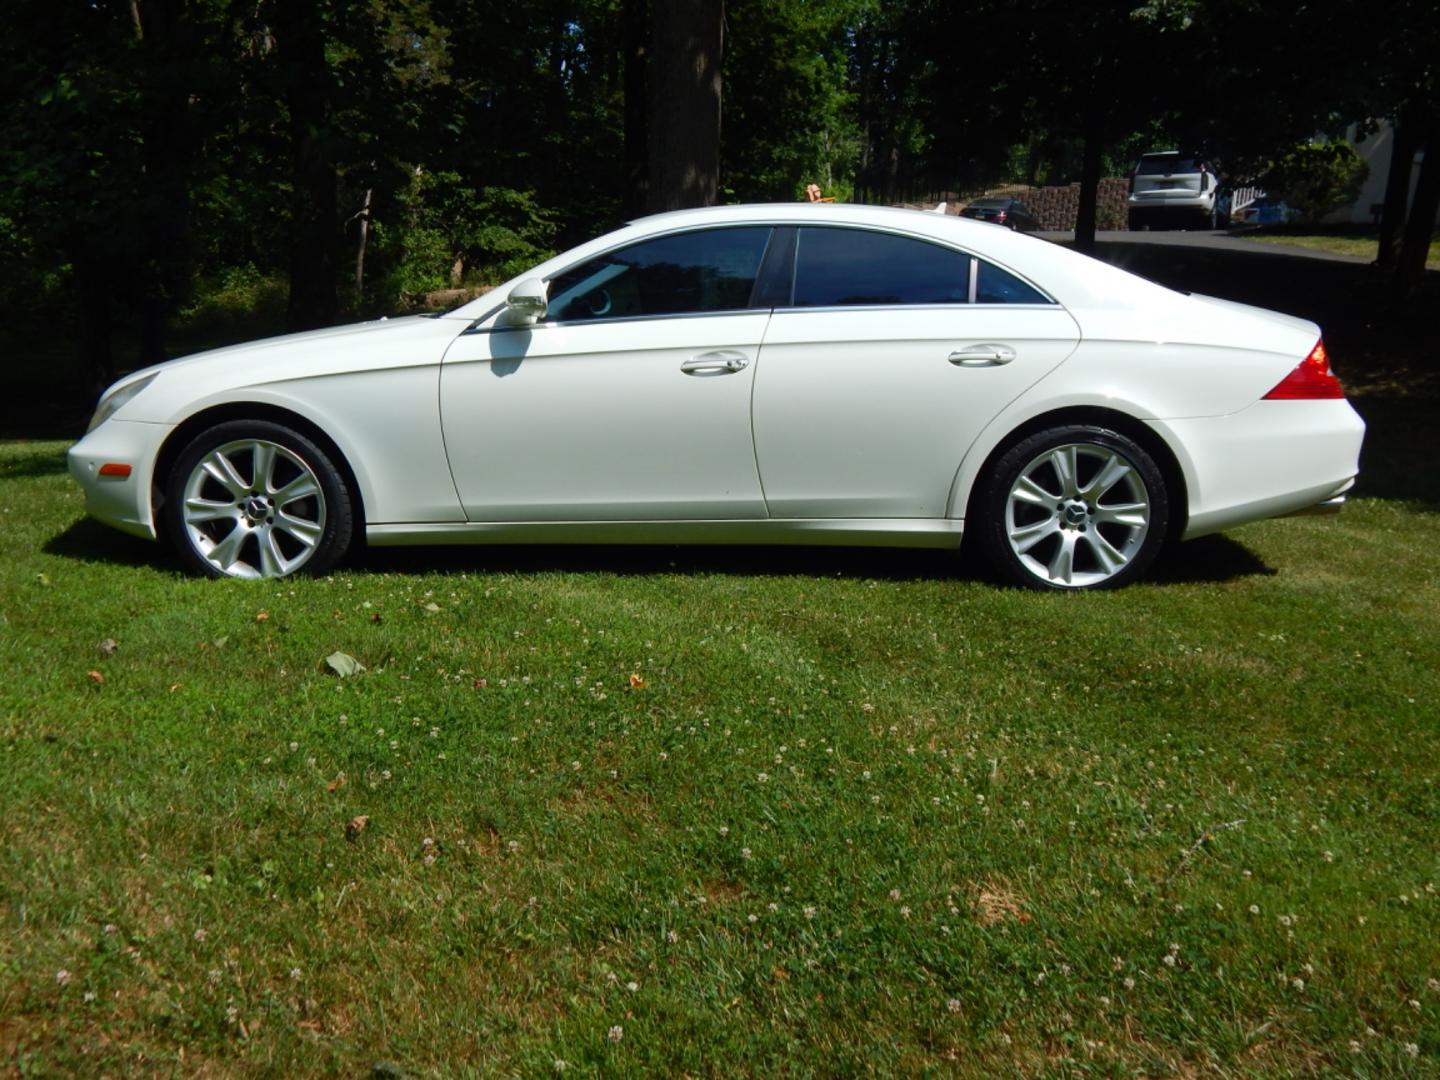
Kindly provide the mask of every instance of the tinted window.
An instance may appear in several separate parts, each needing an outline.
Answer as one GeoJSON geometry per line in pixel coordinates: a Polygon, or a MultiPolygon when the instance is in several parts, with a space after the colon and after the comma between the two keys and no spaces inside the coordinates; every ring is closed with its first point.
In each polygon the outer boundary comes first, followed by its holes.
{"type": "Polygon", "coordinates": [[[976,294],[976,303],[1007,303],[1046,304],[1050,303],[1047,297],[1011,273],[979,259],[976,294]]]}
{"type": "Polygon", "coordinates": [[[962,303],[968,299],[969,256],[925,242],[881,233],[835,228],[801,228],[798,246],[794,306],[825,306],[962,303]]]}
{"type": "Polygon", "coordinates": [[[770,232],[769,227],[744,227],[685,233],[649,240],[597,257],[558,275],[549,282],[549,320],[560,321],[746,309],[770,232]]]}

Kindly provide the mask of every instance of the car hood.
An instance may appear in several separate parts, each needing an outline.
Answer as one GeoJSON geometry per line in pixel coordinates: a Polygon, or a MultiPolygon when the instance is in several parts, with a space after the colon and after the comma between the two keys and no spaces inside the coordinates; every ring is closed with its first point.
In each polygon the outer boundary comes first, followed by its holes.
{"type": "Polygon", "coordinates": [[[464,329],[465,321],[431,316],[408,316],[290,334],[216,349],[169,361],[133,374],[115,385],[119,387],[135,379],[157,376],[151,386],[115,414],[122,419],[160,423],[174,422],[179,413],[249,388],[364,371],[439,364],[448,344],[464,329]]]}

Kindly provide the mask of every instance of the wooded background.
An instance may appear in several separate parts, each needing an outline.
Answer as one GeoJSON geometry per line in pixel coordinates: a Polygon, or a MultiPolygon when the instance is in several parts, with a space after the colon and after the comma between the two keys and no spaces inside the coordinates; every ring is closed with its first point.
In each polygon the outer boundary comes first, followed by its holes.
{"type": "Polygon", "coordinates": [[[887,202],[1013,183],[1081,183],[1077,244],[1093,237],[1099,177],[1128,174],[1139,152],[1164,147],[1200,148],[1234,177],[1259,176],[1292,146],[1351,122],[1388,118],[1398,125],[1399,160],[1429,148],[1416,192],[1398,169],[1388,192],[1380,255],[1402,293],[1421,273],[1440,189],[1436,64],[1440,17],[1433,0],[1337,0],[1297,6],[1234,0],[1158,0],[1080,5],[1058,0],[527,0],[10,0],[0,63],[0,302],[6,310],[3,367],[32,363],[37,340],[65,337],[90,385],[176,352],[175,332],[222,308],[235,321],[211,336],[249,337],[394,310],[431,291],[501,280],[546,255],[648,210],[721,202],[798,199],[811,181],[836,198],[887,202]]]}

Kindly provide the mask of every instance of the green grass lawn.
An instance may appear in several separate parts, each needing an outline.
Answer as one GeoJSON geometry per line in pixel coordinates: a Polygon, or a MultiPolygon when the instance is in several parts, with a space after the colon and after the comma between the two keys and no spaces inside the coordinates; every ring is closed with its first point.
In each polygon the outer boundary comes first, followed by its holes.
{"type": "Polygon", "coordinates": [[[811,550],[468,551],[373,555],[329,579],[260,584],[187,580],[153,547],[86,523],[57,442],[0,444],[0,1071],[8,1075],[570,1075],[1413,1076],[1440,1074],[1440,523],[1434,503],[1360,498],[1339,518],[1267,522],[1182,547],[1152,582],[1108,595],[1041,595],[997,588],[937,554],[811,550]],[[340,650],[367,669],[342,679],[325,662],[340,650]]]}
{"type": "MultiPolygon", "coordinates": [[[[1307,234],[1293,234],[1286,232],[1271,233],[1237,234],[1240,238],[1263,243],[1284,245],[1374,260],[1378,251],[1378,234],[1349,235],[1307,234]]],[[[1426,263],[1428,269],[1440,270],[1440,238],[1431,242],[1426,263]]]]}

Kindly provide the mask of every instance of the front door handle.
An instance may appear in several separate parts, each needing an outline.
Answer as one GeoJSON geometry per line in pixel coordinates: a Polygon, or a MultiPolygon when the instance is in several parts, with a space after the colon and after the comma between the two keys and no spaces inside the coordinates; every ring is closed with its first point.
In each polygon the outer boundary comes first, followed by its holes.
{"type": "Polygon", "coordinates": [[[1008,345],[987,343],[967,347],[953,352],[947,358],[952,365],[970,367],[993,366],[1008,364],[1016,358],[1016,351],[1008,345]]]}
{"type": "Polygon", "coordinates": [[[699,374],[712,373],[719,374],[734,373],[742,370],[749,364],[749,359],[744,353],[728,350],[719,350],[698,355],[682,363],[681,372],[688,374],[699,374]]]}

